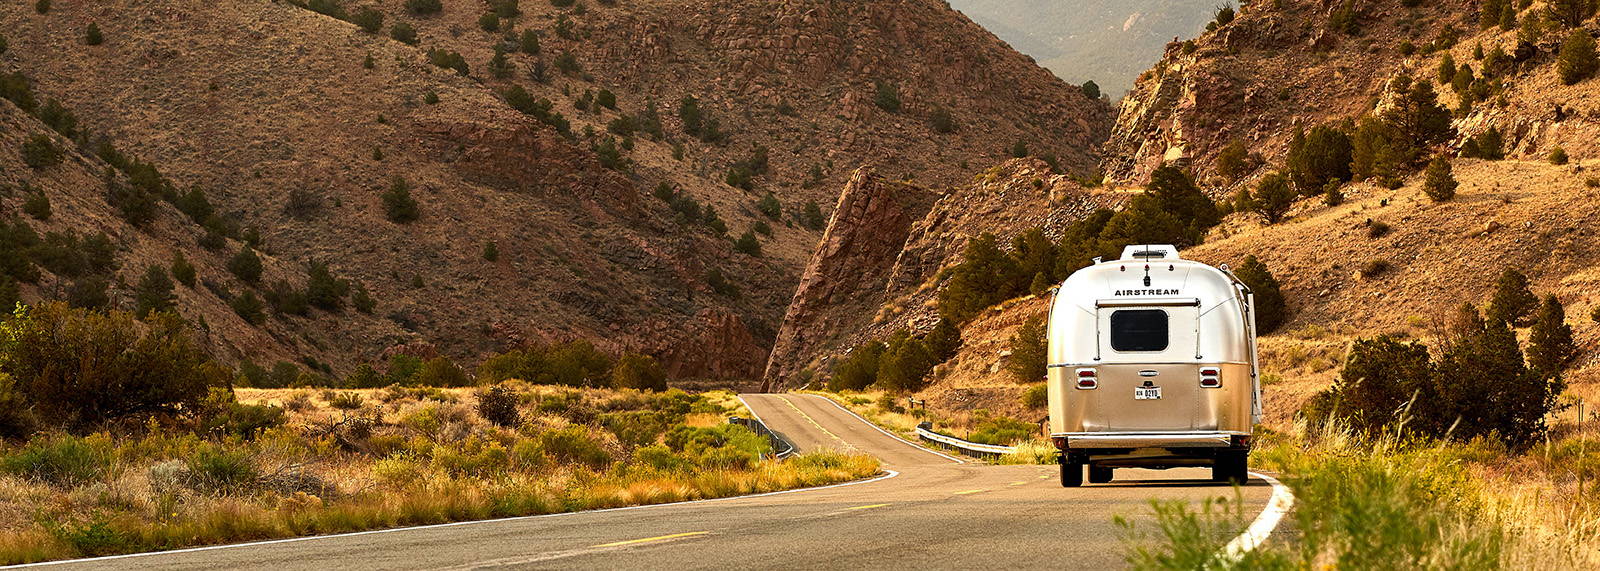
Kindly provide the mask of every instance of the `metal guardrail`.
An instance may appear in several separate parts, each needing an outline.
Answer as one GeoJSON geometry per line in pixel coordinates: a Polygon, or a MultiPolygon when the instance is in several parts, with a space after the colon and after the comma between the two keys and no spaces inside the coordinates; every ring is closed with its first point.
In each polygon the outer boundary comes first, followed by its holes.
{"type": "Polygon", "coordinates": [[[944,448],[953,450],[977,457],[991,457],[1009,454],[1015,451],[1016,447],[976,443],[933,431],[931,422],[923,422],[917,426],[916,433],[922,439],[939,445],[944,448]]]}
{"type": "Polygon", "coordinates": [[[763,422],[756,418],[729,417],[729,423],[743,426],[760,435],[769,439],[775,458],[785,458],[796,453],[795,447],[785,439],[768,428],[763,422]]]}

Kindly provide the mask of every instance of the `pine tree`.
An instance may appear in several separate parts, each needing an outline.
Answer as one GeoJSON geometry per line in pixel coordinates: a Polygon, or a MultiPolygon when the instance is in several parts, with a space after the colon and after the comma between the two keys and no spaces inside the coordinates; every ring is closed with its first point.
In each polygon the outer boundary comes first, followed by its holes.
{"type": "Polygon", "coordinates": [[[151,264],[147,269],[136,290],[136,315],[143,317],[151,313],[171,310],[175,301],[173,282],[169,279],[166,269],[158,265],[151,264]]]}
{"type": "Polygon", "coordinates": [[[1242,140],[1233,138],[1218,154],[1216,160],[1216,167],[1219,174],[1231,181],[1236,181],[1248,173],[1251,167],[1247,148],[1242,140]]]}
{"type": "Polygon", "coordinates": [[[241,280],[247,283],[253,284],[259,282],[262,272],[262,265],[259,257],[252,248],[247,245],[242,247],[228,263],[228,270],[241,280]]]}
{"type": "Polygon", "coordinates": [[[1527,355],[1529,367],[1545,378],[1555,378],[1573,358],[1577,352],[1572,329],[1565,321],[1564,307],[1554,294],[1546,295],[1534,318],[1530,334],[1527,355]]]}
{"type": "Polygon", "coordinates": [[[1429,147],[1449,139],[1453,135],[1451,113],[1439,104],[1432,83],[1425,80],[1413,80],[1408,76],[1400,76],[1390,85],[1398,92],[1394,106],[1385,111],[1382,116],[1383,120],[1394,126],[1411,146],[1419,149],[1429,147]]]}
{"type": "Polygon", "coordinates": [[[180,283],[190,288],[194,287],[196,280],[196,269],[194,265],[188,261],[181,251],[174,253],[174,257],[170,269],[172,276],[180,283]]]}
{"type": "Polygon", "coordinates": [[[104,40],[103,35],[96,22],[92,22],[88,24],[85,35],[85,44],[92,46],[101,45],[104,40]]]}
{"type": "Polygon", "coordinates": [[[1454,438],[1467,439],[1495,433],[1516,447],[1530,443],[1545,431],[1544,418],[1553,406],[1561,387],[1560,381],[1544,378],[1528,370],[1515,334],[1505,322],[1495,319],[1481,320],[1470,304],[1463,307],[1447,335],[1445,348],[1434,370],[1438,412],[1434,414],[1437,424],[1454,426],[1454,438]]]}
{"type": "Polygon", "coordinates": [[[1438,83],[1442,85],[1451,84],[1458,71],[1455,61],[1449,52],[1445,52],[1438,65],[1438,83]]]}
{"type": "Polygon", "coordinates": [[[953,357],[961,345],[961,331],[951,320],[941,319],[937,325],[925,336],[924,341],[934,362],[941,363],[953,357]]]}
{"type": "Polygon", "coordinates": [[[1279,283],[1270,272],[1267,266],[1253,255],[1248,255],[1242,263],[1232,272],[1253,292],[1257,329],[1260,334],[1270,333],[1279,327],[1287,318],[1287,306],[1279,283]]]}
{"type": "Polygon", "coordinates": [[[1530,316],[1539,304],[1539,299],[1530,291],[1528,278],[1521,272],[1507,267],[1498,279],[1496,289],[1486,310],[1486,317],[1492,321],[1506,322],[1518,326],[1526,325],[1530,316]]]}
{"type": "MultiPolygon", "coordinates": [[[[1581,26],[1596,13],[1596,0],[1548,0],[1547,9],[1550,18],[1570,28],[1576,28],[1581,26]]],[[[1509,0],[1497,0],[1503,2],[1509,2],[1509,0]]]]}
{"type": "Polygon", "coordinates": [[[1041,317],[1036,316],[1028,319],[1010,339],[1010,348],[1012,352],[1006,364],[1006,368],[1015,382],[1026,384],[1036,383],[1044,379],[1047,368],[1047,354],[1046,327],[1041,317]]]}
{"type": "Polygon", "coordinates": [[[1325,125],[1315,127],[1308,133],[1295,132],[1286,161],[1287,173],[1296,190],[1303,195],[1314,196],[1330,181],[1345,181],[1350,179],[1352,146],[1350,138],[1341,130],[1325,125]]]}
{"type": "Polygon", "coordinates": [[[1298,195],[1290,186],[1287,179],[1278,172],[1265,176],[1258,184],[1254,196],[1255,212],[1260,213],[1268,224],[1275,224],[1280,221],[1292,206],[1295,199],[1298,195]]]}
{"type": "Polygon", "coordinates": [[[1436,202],[1442,202],[1450,200],[1455,196],[1458,183],[1453,176],[1452,165],[1448,159],[1441,156],[1430,162],[1425,172],[1425,179],[1423,189],[1425,194],[1436,202]]]}
{"type": "Polygon", "coordinates": [[[1557,60],[1557,70],[1564,84],[1572,85],[1592,77],[1600,67],[1600,61],[1596,54],[1596,42],[1587,30],[1581,28],[1572,31],[1561,45],[1557,60]]]}
{"type": "Polygon", "coordinates": [[[409,183],[403,178],[397,175],[392,179],[390,188],[381,197],[385,210],[386,217],[392,222],[402,224],[413,222],[420,217],[418,202],[411,196],[409,183]]]}

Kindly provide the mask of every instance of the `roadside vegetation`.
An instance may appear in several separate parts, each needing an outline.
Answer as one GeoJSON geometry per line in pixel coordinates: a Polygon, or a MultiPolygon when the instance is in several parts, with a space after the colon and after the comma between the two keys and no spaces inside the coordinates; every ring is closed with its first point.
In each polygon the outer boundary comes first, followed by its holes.
{"type": "MultiPolygon", "coordinates": [[[[822,453],[774,460],[767,440],[725,419],[746,414],[731,394],[585,386],[535,385],[511,376],[488,386],[445,388],[412,383],[365,389],[233,389],[247,374],[213,360],[188,338],[188,325],[169,313],[154,310],[146,316],[76,309],[58,303],[20,308],[0,325],[0,488],[0,563],[16,563],[357,530],[711,498],[840,482],[875,474],[878,463],[869,457],[822,453]]],[[[649,366],[634,359],[596,359],[611,379],[636,378],[649,366]]],[[[545,371],[529,362],[558,352],[520,352],[502,372],[545,371]]],[[[423,362],[411,378],[430,368],[423,362]]]]}

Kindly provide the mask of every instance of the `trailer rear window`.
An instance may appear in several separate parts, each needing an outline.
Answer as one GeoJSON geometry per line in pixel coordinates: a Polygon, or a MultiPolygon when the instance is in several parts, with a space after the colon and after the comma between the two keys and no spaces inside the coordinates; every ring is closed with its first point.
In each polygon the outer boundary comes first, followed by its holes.
{"type": "Polygon", "coordinates": [[[1119,352],[1162,351],[1168,347],[1168,315],[1164,310],[1148,309],[1114,311],[1110,317],[1110,340],[1112,349],[1119,352]]]}

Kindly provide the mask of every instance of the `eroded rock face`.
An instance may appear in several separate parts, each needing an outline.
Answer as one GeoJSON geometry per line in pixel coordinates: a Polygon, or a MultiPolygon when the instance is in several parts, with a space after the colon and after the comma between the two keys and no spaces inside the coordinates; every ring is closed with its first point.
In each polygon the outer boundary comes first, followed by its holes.
{"type": "Polygon", "coordinates": [[[763,390],[780,390],[789,386],[789,380],[813,358],[815,353],[829,339],[870,324],[875,311],[885,300],[885,283],[897,257],[903,248],[913,222],[922,218],[936,197],[934,192],[913,185],[887,181],[864,168],[856,171],[845,186],[824,236],[808,264],[781,326],[764,376],[763,390]]]}
{"type": "Polygon", "coordinates": [[[692,332],[687,338],[677,342],[661,351],[660,356],[671,378],[751,379],[760,375],[768,359],[768,350],[756,338],[736,314],[718,310],[706,310],[701,313],[687,329],[692,332]]]}

